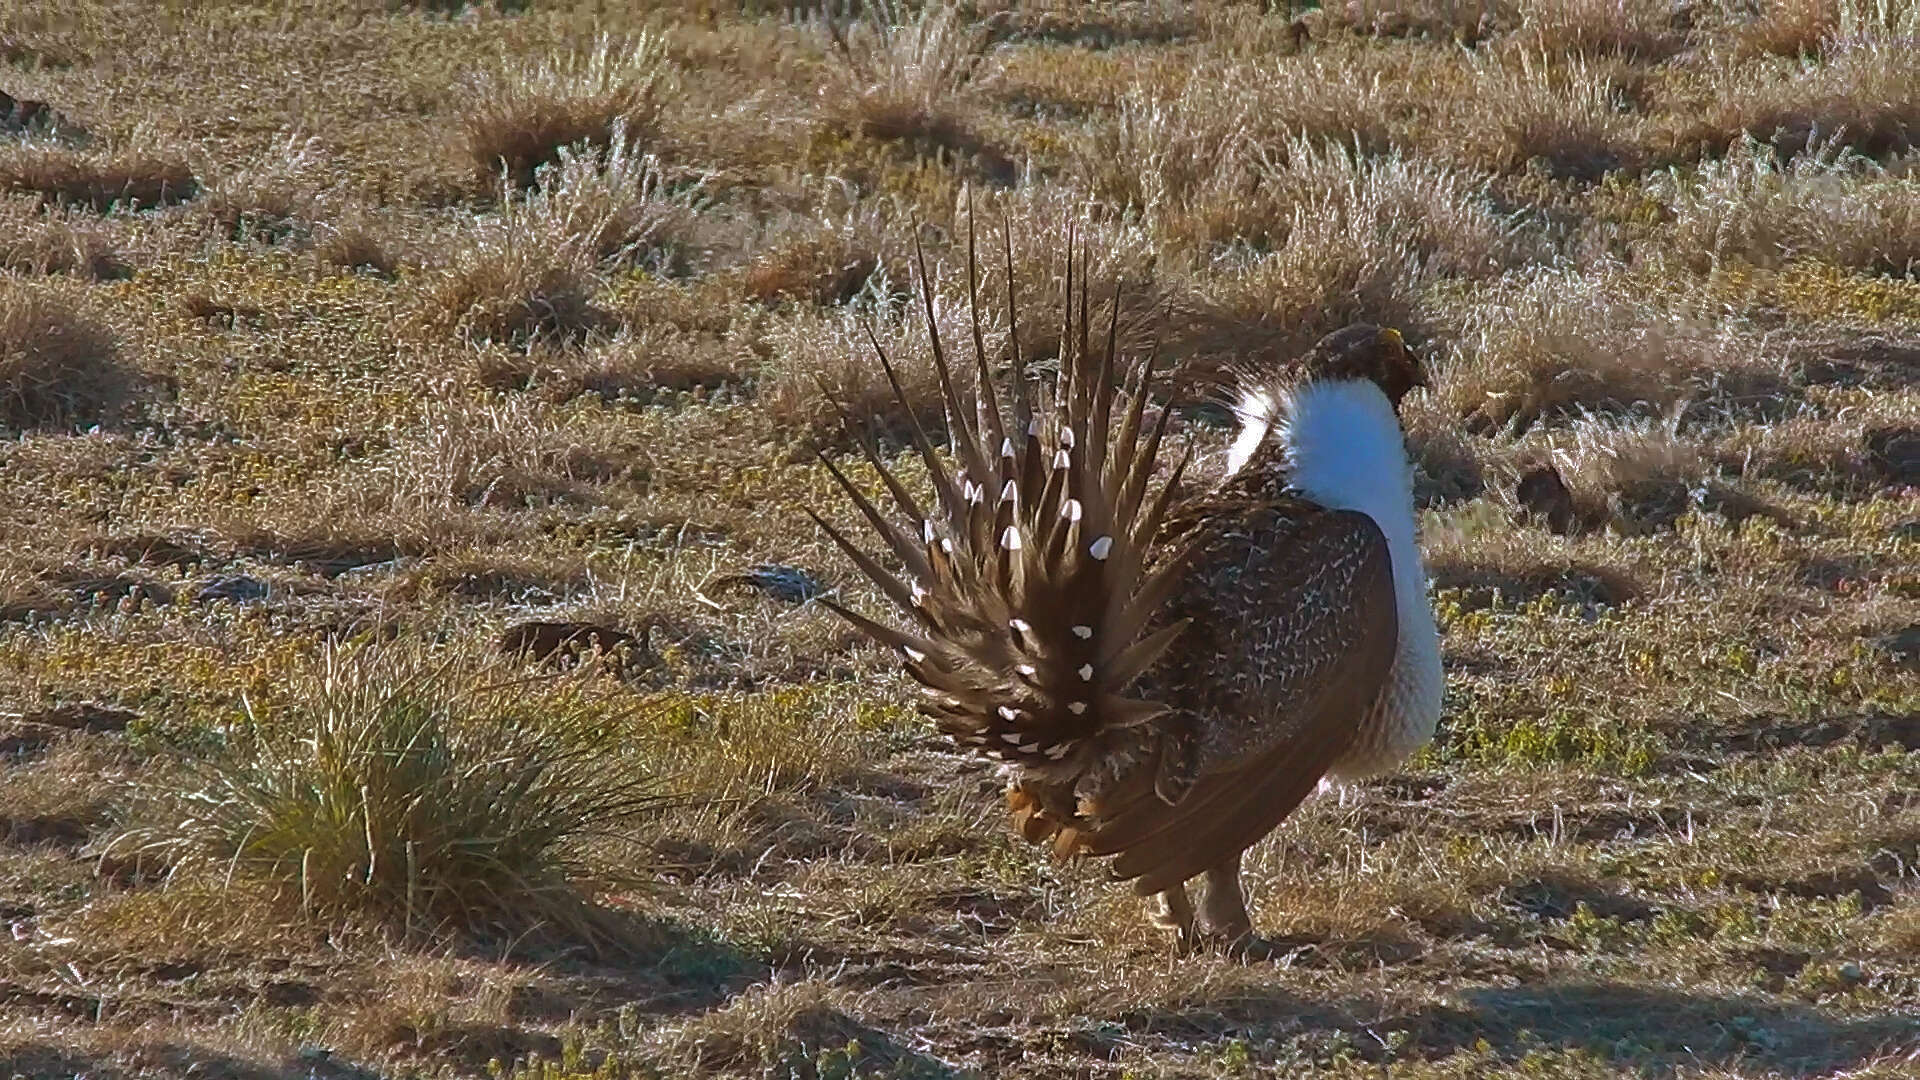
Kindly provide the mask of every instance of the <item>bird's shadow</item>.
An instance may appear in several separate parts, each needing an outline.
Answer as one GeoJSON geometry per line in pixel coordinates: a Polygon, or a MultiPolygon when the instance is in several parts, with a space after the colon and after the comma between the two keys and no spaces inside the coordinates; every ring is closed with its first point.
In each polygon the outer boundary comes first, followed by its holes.
{"type": "MultiPolygon", "coordinates": [[[[1180,1026],[1181,1017],[1202,1028],[1272,1028],[1280,1016],[1278,1035],[1312,1038],[1346,1033],[1357,1048],[1378,1047],[1377,1033],[1402,1032],[1398,1057],[1437,1060],[1471,1049],[1509,1063],[1541,1051],[1579,1051],[1647,1080],[1677,1076],[1682,1069],[1742,1067],[1802,1080],[1893,1058],[1920,1061],[1920,1019],[1910,1012],[1848,1017],[1810,1005],[1741,994],[1718,994],[1600,979],[1584,979],[1510,987],[1487,987],[1456,992],[1447,1000],[1400,1011],[1361,1001],[1316,1003],[1281,991],[1249,998],[1242,988],[1230,1001],[1196,1003],[1173,1014],[1158,1014],[1152,1027],[1180,1026]]],[[[1279,959],[1301,956],[1303,944],[1282,939],[1258,939],[1243,954],[1252,962],[1261,950],[1279,959]]]]}

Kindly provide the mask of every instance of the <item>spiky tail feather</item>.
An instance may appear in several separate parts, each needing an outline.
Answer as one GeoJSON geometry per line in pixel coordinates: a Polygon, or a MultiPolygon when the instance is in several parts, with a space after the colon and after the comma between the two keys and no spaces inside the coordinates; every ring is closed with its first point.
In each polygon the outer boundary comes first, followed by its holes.
{"type": "MultiPolygon", "coordinates": [[[[923,686],[923,709],[961,744],[1025,769],[1038,782],[1030,792],[1009,792],[1019,827],[1031,840],[1052,836],[1063,850],[1072,847],[1080,817],[1075,800],[1132,786],[1165,755],[1166,707],[1128,694],[1131,685],[1175,639],[1185,623],[1149,628],[1174,585],[1183,560],[1178,552],[1149,559],[1187,455],[1156,492],[1149,489],[1168,414],[1144,423],[1155,358],[1150,350],[1127,365],[1124,388],[1115,386],[1118,285],[1103,350],[1090,345],[1087,268],[1080,266],[1076,312],[1074,238],[1069,234],[1059,377],[1043,410],[1030,401],[1014,294],[1010,237],[1006,242],[1007,305],[1012,341],[1008,410],[991,382],[981,326],[974,235],[969,226],[967,268],[978,389],[971,410],[962,402],[934,315],[933,286],[917,242],[915,255],[932,356],[947,414],[954,467],[950,468],[916,420],[910,436],[930,475],[940,504],[937,515],[925,513],[875,451],[867,433],[842,414],[901,514],[919,525],[904,530],[872,503],[824,453],[820,458],[905,571],[895,575],[815,513],[813,518],[910,621],[898,629],[823,600],[864,633],[903,654],[907,671],[923,686]]],[[[893,363],[870,332],[873,347],[900,404],[907,405],[893,363]]]]}

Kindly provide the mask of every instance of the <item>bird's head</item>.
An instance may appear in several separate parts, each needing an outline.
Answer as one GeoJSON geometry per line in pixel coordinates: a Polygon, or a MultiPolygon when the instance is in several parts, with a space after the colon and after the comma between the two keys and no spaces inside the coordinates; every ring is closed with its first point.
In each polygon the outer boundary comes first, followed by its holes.
{"type": "Polygon", "coordinates": [[[1412,389],[1429,385],[1422,365],[1407,347],[1398,330],[1358,322],[1326,335],[1301,359],[1300,370],[1301,381],[1332,380],[1370,381],[1377,385],[1397,410],[1402,399],[1412,389]]]}

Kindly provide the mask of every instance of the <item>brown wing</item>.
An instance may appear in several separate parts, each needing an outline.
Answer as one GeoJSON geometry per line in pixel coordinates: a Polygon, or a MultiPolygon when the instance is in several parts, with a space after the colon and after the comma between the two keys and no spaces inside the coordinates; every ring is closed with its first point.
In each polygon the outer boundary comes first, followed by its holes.
{"type": "Polygon", "coordinates": [[[1167,704],[1188,710],[1193,719],[1194,780],[1172,806],[1152,795],[1110,812],[1088,841],[1087,851],[1116,856],[1112,870],[1143,893],[1161,892],[1256,843],[1305,799],[1349,744],[1388,678],[1398,639],[1391,562],[1385,537],[1371,518],[1359,512],[1330,510],[1290,497],[1237,493],[1229,489],[1199,500],[1171,526],[1194,540],[1192,563],[1168,616],[1193,620],[1163,667],[1158,691],[1167,704]]]}

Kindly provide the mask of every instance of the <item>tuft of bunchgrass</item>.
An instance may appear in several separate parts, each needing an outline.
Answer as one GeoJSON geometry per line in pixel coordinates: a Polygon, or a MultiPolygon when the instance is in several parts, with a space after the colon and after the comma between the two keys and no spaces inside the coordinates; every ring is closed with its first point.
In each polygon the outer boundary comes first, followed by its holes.
{"type": "Polygon", "coordinates": [[[648,34],[627,41],[602,35],[591,50],[529,64],[504,64],[470,85],[469,104],[460,121],[461,146],[480,183],[491,187],[503,174],[516,190],[535,186],[538,167],[558,160],[561,148],[582,143],[603,147],[610,144],[619,125],[636,141],[649,142],[657,130],[663,105],[670,89],[671,75],[661,37],[648,34]]]}
{"type": "Polygon", "coordinates": [[[312,918],[413,934],[518,934],[542,927],[601,945],[611,924],[586,898],[594,887],[612,884],[588,865],[589,843],[630,830],[662,801],[648,780],[608,748],[607,717],[581,697],[541,696],[535,706],[504,670],[399,647],[330,648],[319,665],[276,688],[276,701],[251,708],[249,729],[231,752],[200,765],[197,785],[173,802],[172,820],[132,837],[149,849],[164,849],[181,872],[205,871],[273,891],[312,918]]]}
{"type": "Polygon", "coordinates": [[[1837,136],[1785,162],[1770,145],[1747,137],[1722,160],[1704,162],[1685,177],[1676,170],[1655,177],[1648,190],[1666,206],[1672,223],[1667,245],[1700,272],[1729,259],[1770,268],[1795,259],[1815,259],[1848,268],[1903,276],[1920,262],[1920,205],[1910,181],[1893,176],[1881,165],[1848,149],[1837,136]]]}
{"type": "Polygon", "coordinates": [[[49,139],[31,138],[0,148],[0,191],[34,194],[43,202],[94,210],[151,208],[191,200],[201,187],[190,164],[174,148],[161,146],[156,138],[144,133],[118,148],[77,147],[49,139]]]}
{"type": "Polygon", "coordinates": [[[991,24],[967,18],[953,4],[930,4],[909,18],[892,3],[868,4],[865,17],[845,27],[829,18],[825,24],[841,63],[822,90],[823,115],[836,127],[882,141],[924,144],[928,149],[970,156],[990,150],[967,120],[968,101],[990,78],[986,64],[994,42],[991,24]]]}
{"type": "Polygon", "coordinates": [[[11,281],[0,281],[0,429],[26,430],[95,422],[107,418],[127,397],[132,379],[120,361],[116,339],[110,329],[76,310],[56,292],[11,281]]]}
{"type": "Polygon", "coordinates": [[[539,341],[576,342],[608,321],[590,302],[608,272],[638,265],[656,272],[678,272],[699,258],[701,246],[697,239],[699,184],[671,191],[658,162],[630,139],[624,124],[616,124],[608,144],[598,153],[589,144],[560,148],[556,163],[539,169],[540,188],[521,200],[503,197],[496,213],[473,216],[438,277],[426,318],[472,342],[506,344],[522,350],[539,341]]]}

